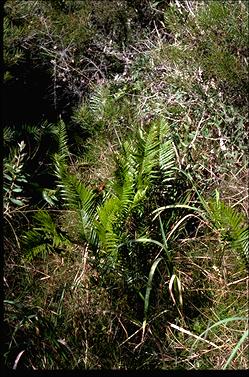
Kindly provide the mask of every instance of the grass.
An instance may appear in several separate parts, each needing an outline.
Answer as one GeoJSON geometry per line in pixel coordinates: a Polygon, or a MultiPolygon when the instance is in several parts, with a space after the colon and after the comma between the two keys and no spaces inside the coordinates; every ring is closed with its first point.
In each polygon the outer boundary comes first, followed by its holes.
{"type": "MultiPolygon", "coordinates": [[[[242,265],[238,270],[238,256],[228,250],[223,254],[221,264],[215,262],[218,256],[212,238],[199,237],[189,241],[183,239],[179,244],[174,261],[175,270],[181,282],[183,305],[180,316],[169,294],[169,282],[162,268],[157,272],[151,271],[146,291],[145,302],[141,301],[147,316],[146,329],[130,310],[130,300],[124,294],[116,300],[115,291],[101,286],[101,277],[91,266],[91,252],[87,248],[79,246],[64,256],[51,256],[49,259],[9,266],[10,276],[5,275],[5,284],[9,285],[6,300],[6,314],[9,319],[9,326],[14,328],[6,355],[8,367],[12,368],[20,352],[26,350],[21,356],[17,366],[41,369],[54,369],[67,368],[70,361],[70,368],[91,369],[128,369],[134,365],[138,368],[156,367],[167,369],[204,369],[209,368],[222,369],[247,329],[246,322],[239,320],[226,324],[226,319],[230,317],[245,317],[247,312],[248,277],[242,265]],[[199,341],[192,353],[196,336],[200,337],[209,329],[205,341],[199,341]],[[224,320],[221,326],[210,328],[212,324],[224,320]],[[129,359],[133,351],[137,361],[129,359]],[[151,347],[156,350],[156,355],[151,353],[151,347]],[[16,282],[11,271],[15,270],[16,282]],[[157,279],[153,282],[156,273],[160,284],[157,279]],[[189,331],[184,334],[181,328],[189,331]],[[39,362],[36,356],[39,351],[39,362]],[[186,254],[183,258],[183,248],[186,254]]],[[[247,369],[247,342],[242,342],[229,366],[232,369],[247,369]]]]}
{"type": "Polygon", "coordinates": [[[5,366],[10,369],[124,369],[200,370],[205,369],[248,370],[248,306],[248,273],[243,260],[224,230],[225,208],[236,209],[241,217],[248,219],[247,120],[246,100],[241,94],[245,87],[237,88],[244,76],[243,56],[246,60],[242,36],[240,41],[241,51],[234,47],[241,59],[235,67],[236,81],[227,71],[235,59],[229,45],[226,56],[221,54],[213,37],[218,23],[222,23],[220,42],[223,47],[227,43],[225,35],[232,36],[232,45],[239,40],[239,19],[243,27],[245,21],[244,2],[238,2],[234,6],[212,1],[210,7],[201,2],[185,2],[176,7],[176,2],[165,15],[161,30],[156,27],[152,34],[130,47],[134,54],[125,75],[118,75],[91,87],[91,94],[75,111],[68,128],[79,127],[85,137],[83,142],[75,137],[75,149],[68,160],[69,171],[104,200],[110,193],[111,184],[115,179],[115,165],[124,142],[131,139],[138,127],[147,130],[155,119],[165,119],[168,123],[176,157],[177,188],[174,181],[159,184],[151,190],[149,200],[144,200],[139,208],[140,214],[133,209],[124,223],[125,236],[118,248],[120,260],[114,267],[108,265],[109,260],[105,250],[94,251],[88,243],[80,237],[75,212],[68,209],[45,207],[56,217],[57,223],[76,242],[31,260],[25,259],[19,240],[23,231],[33,224],[28,209],[18,211],[25,217],[26,224],[17,218],[10,219],[12,228],[5,228],[6,247],[4,276],[6,337],[4,354],[5,366]],[[203,203],[209,203],[214,192],[223,209],[217,220],[203,203]],[[196,54],[205,47],[208,52],[203,60],[196,54]],[[215,50],[212,55],[206,45],[208,41],[215,50]],[[224,21],[229,11],[229,25],[224,21]],[[187,11],[189,18],[182,22],[187,11]],[[195,28],[198,21],[202,29],[195,28]],[[202,36],[210,32],[209,39],[202,36]]]}

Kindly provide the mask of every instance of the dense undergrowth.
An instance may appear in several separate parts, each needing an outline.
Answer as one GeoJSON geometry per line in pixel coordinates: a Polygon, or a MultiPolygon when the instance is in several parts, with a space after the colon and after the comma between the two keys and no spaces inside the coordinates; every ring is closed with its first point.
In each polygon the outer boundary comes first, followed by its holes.
{"type": "Polygon", "coordinates": [[[5,368],[34,369],[248,369],[248,363],[248,212],[248,3],[244,1],[93,1],[26,1],[6,0],[4,7],[5,110],[4,115],[4,188],[3,202],[5,262],[4,271],[4,319],[3,364],[5,368]]]}

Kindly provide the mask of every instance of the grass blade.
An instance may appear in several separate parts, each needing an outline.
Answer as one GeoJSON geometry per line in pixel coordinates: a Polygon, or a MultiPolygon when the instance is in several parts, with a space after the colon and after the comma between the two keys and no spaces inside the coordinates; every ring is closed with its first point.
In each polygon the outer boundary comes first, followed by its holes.
{"type": "MultiPolygon", "coordinates": [[[[249,320],[245,317],[230,317],[225,319],[224,319],[217,322],[211,326],[209,327],[203,332],[199,335],[199,338],[201,338],[208,333],[208,331],[215,327],[216,327],[222,324],[225,324],[232,321],[241,320],[249,320]]],[[[192,352],[192,351],[198,340],[194,342],[191,348],[190,352],[192,352]]]]}
{"type": "Polygon", "coordinates": [[[145,319],[147,318],[147,314],[149,305],[149,300],[150,294],[152,287],[152,282],[155,271],[158,264],[163,258],[161,257],[154,261],[150,270],[147,286],[146,291],[145,297],[144,314],[145,319]]]}
{"type": "Polygon", "coordinates": [[[149,300],[152,287],[152,282],[154,274],[158,264],[163,258],[161,257],[159,258],[157,258],[153,263],[151,267],[147,284],[145,297],[144,300],[144,315],[143,328],[142,339],[143,341],[146,326],[147,322],[147,316],[149,305],[149,300]]]}
{"type": "Polygon", "coordinates": [[[191,336],[197,339],[197,341],[199,340],[207,343],[218,349],[221,348],[219,347],[215,344],[212,342],[208,341],[205,339],[201,337],[196,335],[185,329],[174,324],[169,323],[171,327],[176,329],[181,332],[191,336]]]}
{"type": "Polygon", "coordinates": [[[237,344],[234,348],[229,357],[223,368],[224,371],[228,366],[229,366],[231,362],[234,358],[241,345],[248,336],[249,334],[249,330],[246,330],[240,339],[237,344]]]}

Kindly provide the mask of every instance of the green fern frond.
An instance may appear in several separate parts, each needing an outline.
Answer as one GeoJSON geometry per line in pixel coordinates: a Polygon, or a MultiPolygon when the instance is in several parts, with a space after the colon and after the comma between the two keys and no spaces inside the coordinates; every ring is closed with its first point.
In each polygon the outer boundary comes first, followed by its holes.
{"type": "Polygon", "coordinates": [[[134,156],[136,162],[137,178],[137,187],[138,189],[142,188],[143,190],[146,186],[150,185],[153,179],[156,178],[156,169],[158,162],[157,156],[158,156],[160,142],[159,142],[157,125],[153,124],[150,128],[148,132],[146,133],[141,129],[138,130],[136,147],[136,152],[134,156]]]}
{"type": "Polygon", "coordinates": [[[218,202],[215,200],[211,200],[209,203],[209,214],[211,215],[211,219],[213,223],[217,230],[221,231],[221,233],[224,238],[229,237],[236,239],[240,233],[241,227],[245,221],[243,214],[238,212],[233,208],[220,201],[218,202]]]}
{"type": "Polygon", "coordinates": [[[241,230],[239,234],[237,234],[237,238],[232,242],[232,246],[233,248],[238,250],[245,261],[247,267],[249,270],[249,229],[248,227],[246,228],[241,230]]]}
{"type": "Polygon", "coordinates": [[[116,169],[114,173],[114,181],[116,185],[121,186],[122,186],[125,180],[125,178],[128,174],[131,177],[135,177],[136,174],[135,161],[134,157],[135,153],[135,149],[132,140],[128,140],[130,141],[125,141],[121,146],[121,150],[119,154],[115,155],[114,156],[114,160],[116,165],[116,169]]]}
{"type": "MultiPolygon", "coordinates": [[[[119,199],[119,219],[123,218],[123,216],[127,216],[131,207],[135,193],[134,188],[134,178],[132,173],[127,166],[125,166],[123,172],[122,170],[122,178],[120,177],[114,181],[112,185],[113,196],[119,199]]],[[[120,168],[119,173],[121,172],[120,168]]]]}
{"type": "Polygon", "coordinates": [[[92,190],[87,188],[83,183],[78,180],[76,176],[68,174],[62,178],[62,187],[64,199],[65,201],[70,207],[84,212],[90,217],[92,216],[95,210],[95,203],[96,195],[92,190]]]}
{"type": "Polygon", "coordinates": [[[54,158],[55,162],[56,171],[56,175],[58,179],[58,183],[57,185],[60,190],[61,196],[66,206],[70,209],[75,210],[78,216],[79,222],[79,232],[81,237],[86,240],[92,245],[96,245],[97,237],[93,227],[93,220],[95,219],[95,215],[97,203],[97,199],[96,195],[92,190],[87,188],[83,183],[79,181],[77,177],[69,173],[68,173],[66,165],[61,156],[56,155],[54,158]]]}
{"type": "Polygon", "coordinates": [[[248,265],[249,260],[248,251],[248,234],[249,232],[248,227],[245,227],[246,221],[245,217],[242,212],[241,214],[235,209],[221,201],[219,193],[216,189],[215,198],[207,202],[202,198],[202,203],[206,211],[207,218],[211,223],[215,229],[219,231],[221,236],[222,240],[229,242],[230,246],[241,253],[241,255],[248,265]]]}
{"type": "Polygon", "coordinates": [[[127,203],[127,208],[132,208],[142,215],[143,211],[143,203],[146,198],[149,188],[160,179],[160,183],[164,183],[169,180],[174,179],[175,169],[175,152],[171,141],[169,128],[167,124],[164,120],[160,120],[153,123],[147,130],[139,128],[135,138],[129,140],[122,144],[122,149],[120,154],[116,158],[116,164],[117,168],[115,172],[113,187],[117,197],[121,198],[121,192],[124,192],[126,200],[123,201],[127,203]]]}
{"type": "MultiPolygon", "coordinates": [[[[33,246],[32,247],[32,251],[31,249],[26,251],[25,258],[25,259],[30,262],[35,259],[34,258],[38,257],[43,258],[43,259],[47,257],[48,253],[51,251],[51,247],[46,243],[42,242],[42,239],[41,242],[33,246]]],[[[31,242],[31,240],[28,241],[31,242]]],[[[36,242],[38,243],[38,241],[36,242]]]]}
{"type": "MultiPolygon", "coordinates": [[[[78,228],[81,237],[97,249],[104,252],[114,260],[117,261],[118,253],[118,246],[123,238],[125,233],[125,227],[126,221],[134,210],[140,217],[144,212],[144,205],[148,191],[158,179],[164,178],[165,180],[173,177],[175,160],[174,150],[169,135],[169,129],[166,123],[162,121],[155,122],[147,129],[140,128],[135,138],[129,140],[123,143],[121,147],[121,152],[115,156],[116,168],[113,179],[109,186],[109,190],[102,203],[98,203],[96,194],[79,181],[77,177],[68,173],[66,163],[63,157],[63,153],[59,153],[54,157],[55,165],[55,173],[58,179],[58,187],[60,191],[62,199],[67,207],[76,211],[79,219],[78,228]]],[[[92,106],[97,112],[97,107],[92,106]]]]}
{"type": "Polygon", "coordinates": [[[119,196],[120,204],[120,214],[119,212],[120,217],[127,216],[128,216],[132,203],[133,203],[134,195],[133,179],[127,174],[126,178],[122,187],[122,191],[119,196]]]}
{"type": "Polygon", "coordinates": [[[176,168],[176,160],[175,151],[173,147],[172,141],[170,137],[170,130],[167,124],[167,123],[162,120],[161,120],[159,124],[159,138],[160,142],[159,155],[159,167],[163,177],[163,183],[167,182],[166,181],[174,179],[174,175],[176,168]]]}
{"type": "Polygon", "coordinates": [[[66,158],[69,154],[68,141],[68,137],[65,123],[64,122],[61,118],[58,124],[57,134],[56,134],[58,141],[58,152],[57,152],[61,158],[66,158]]]}
{"type": "Polygon", "coordinates": [[[103,205],[98,208],[97,213],[97,220],[95,221],[95,225],[98,236],[101,246],[103,250],[109,253],[113,253],[117,252],[117,247],[120,241],[118,236],[114,230],[114,224],[117,218],[117,214],[120,204],[120,199],[112,197],[105,201],[103,205]]]}
{"type": "Polygon", "coordinates": [[[66,246],[70,245],[70,242],[66,235],[61,232],[53,220],[48,212],[40,210],[35,215],[33,219],[36,225],[33,229],[25,232],[22,238],[23,243],[25,251],[25,259],[30,260],[37,256],[45,257],[48,253],[53,251],[58,248],[63,248],[66,246]]]}
{"type": "Polygon", "coordinates": [[[141,188],[137,190],[134,196],[133,203],[133,207],[137,209],[138,208],[137,206],[146,198],[147,188],[147,186],[145,189],[141,189],[141,188]]]}
{"type": "Polygon", "coordinates": [[[35,141],[39,142],[42,134],[42,132],[44,129],[45,128],[41,126],[41,127],[34,125],[29,124],[25,124],[21,126],[20,132],[30,135],[28,136],[32,136],[35,141]]]}
{"type": "Polygon", "coordinates": [[[100,121],[104,119],[110,119],[112,116],[113,112],[115,109],[112,96],[110,94],[109,88],[105,85],[97,85],[99,86],[95,87],[93,92],[89,100],[89,108],[94,115],[96,120],[100,121]]]}
{"type": "Polygon", "coordinates": [[[170,136],[170,131],[166,122],[162,118],[161,120],[156,121],[150,126],[148,130],[139,129],[135,146],[134,158],[136,162],[137,178],[137,188],[143,190],[147,187],[151,186],[158,178],[163,183],[174,178],[175,168],[176,163],[175,158],[175,153],[170,136]]]}
{"type": "Polygon", "coordinates": [[[14,130],[12,128],[8,127],[4,127],[3,130],[3,143],[6,144],[7,144],[14,140],[14,130]]]}

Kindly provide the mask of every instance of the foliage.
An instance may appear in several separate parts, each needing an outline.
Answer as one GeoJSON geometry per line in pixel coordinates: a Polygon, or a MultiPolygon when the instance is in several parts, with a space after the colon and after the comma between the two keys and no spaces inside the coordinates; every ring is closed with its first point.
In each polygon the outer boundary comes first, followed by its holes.
{"type": "Polygon", "coordinates": [[[38,211],[34,216],[33,221],[38,224],[31,230],[26,232],[23,236],[23,244],[26,251],[25,258],[31,261],[35,257],[40,257],[45,258],[49,252],[56,250],[62,250],[68,245],[70,245],[70,241],[56,225],[52,219],[49,213],[45,211],[38,211]]]}
{"type": "Polygon", "coordinates": [[[10,369],[188,369],[248,369],[248,344],[244,341],[248,333],[248,282],[248,197],[247,144],[248,140],[247,77],[248,55],[247,29],[248,7],[245,1],[129,1],[26,1],[6,0],[4,6],[4,56],[5,64],[4,87],[4,234],[5,257],[4,278],[5,299],[3,353],[5,366],[10,369]]]}
{"type": "Polygon", "coordinates": [[[213,79],[219,86],[232,95],[232,91],[236,89],[237,95],[240,93],[240,100],[245,101],[244,94],[248,87],[247,64],[248,38],[248,30],[247,23],[248,19],[246,2],[241,1],[234,4],[230,2],[213,1],[209,3],[205,2],[198,7],[198,12],[189,11],[185,8],[178,9],[174,3],[165,14],[165,24],[169,27],[172,32],[177,33],[177,39],[181,41],[173,47],[174,59],[179,60],[181,65],[183,54],[188,61],[188,64],[193,65],[198,69],[199,66],[202,71],[204,78],[213,79]]]}
{"type": "MultiPolygon", "coordinates": [[[[146,14],[148,10],[152,14],[150,5],[142,6],[138,3],[133,4],[128,1],[120,2],[116,1],[97,2],[93,0],[81,1],[25,1],[7,0],[4,6],[5,17],[4,24],[4,44],[5,78],[14,86],[16,78],[22,79],[19,74],[19,67],[23,70],[32,63],[49,74],[49,79],[52,89],[49,94],[55,110],[59,115],[68,104],[68,99],[71,107],[80,101],[92,83],[118,73],[123,72],[127,59],[125,52],[125,46],[138,38],[139,33],[143,32],[141,25],[146,26],[153,21],[146,14]],[[132,33],[132,29],[135,24],[139,27],[132,33]],[[107,47],[106,39],[110,42],[107,47]]],[[[32,78],[27,75],[25,83],[29,82],[32,78]]],[[[37,72],[36,79],[40,77],[37,72]]],[[[153,16],[157,17],[156,11],[153,16]]]]}
{"type": "Polygon", "coordinates": [[[218,191],[216,191],[215,199],[210,200],[209,203],[203,202],[206,213],[209,220],[217,231],[219,232],[223,241],[227,241],[234,249],[239,251],[247,266],[249,262],[248,247],[248,234],[249,230],[247,224],[245,216],[226,204],[220,200],[220,196],[218,191]]]}
{"type": "Polygon", "coordinates": [[[136,135],[135,143],[131,140],[123,144],[122,152],[116,158],[116,162],[117,166],[114,174],[114,178],[109,185],[109,191],[101,202],[97,203],[97,198],[93,191],[89,189],[74,176],[68,173],[63,158],[59,155],[55,158],[56,170],[62,197],[69,209],[74,209],[78,212],[80,238],[85,240],[95,247],[98,238],[99,245],[107,254],[117,252],[117,248],[124,238],[128,236],[129,231],[125,225],[129,222],[129,218],[135,211],[140,218],[144,215],[144,208],[146,201],[146,194],[152,191],[152,185],[161,178],[164,185],[170,179],[174,179],[174,161],[175,157],[168,133],[168,127],[162,120],[151,126],[148,130],[139,129],[136,135]]]}
{"type": "Polygon", "coordinates": [[[4,196],[3,200],[4,210],[4,215],[11,217],[11,211],[13,206],[23,206],[24,202],[22,197],[23,187],[22,188],[23,183],[27,182],[26,175],[23,171],[23,164],[26,153],[24,153],[25,145],[24,141],[18,142],[18,148],[15,148],[9,156],[5,158],[4,165],[4,170],[3,174],[4,180],[4,196]]]}
{"type": "MultiPolygon", "coordinates": [[[[202,338],[202,336],[207,334],[209,330],[210,330],[215,327],[220,325],[225,324],[231,321],[236,321],[247,320],[247,318],[239,317],[230,317],[217,322],[218,323],[216,323],[209,327],[201,334],[200,335],[198,340],[202,338]]],[[[227,367],[228,367],[238,351],[238,350],[241,345],[245,340],[248,335],[248,330],[246,330],[243,334],[241,338],[232,352],[224,366],[223,369],[227,369],[227,367]]],[[[193,349],[197,342],[196,340],[193,345],[193,349]]]]}

